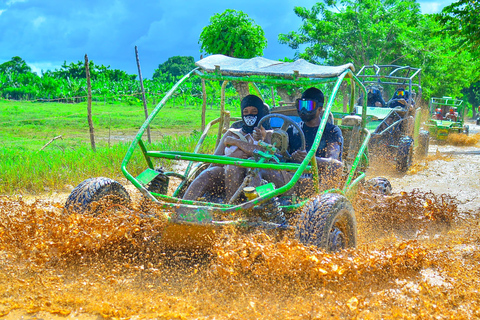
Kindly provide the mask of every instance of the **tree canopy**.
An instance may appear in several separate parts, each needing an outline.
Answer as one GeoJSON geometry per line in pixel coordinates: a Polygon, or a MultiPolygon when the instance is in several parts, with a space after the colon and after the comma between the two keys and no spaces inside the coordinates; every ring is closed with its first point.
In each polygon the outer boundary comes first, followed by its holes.
{"type": "Polygon", "coordinates": [[[195,68],[195,59],[191,56],[174,56],[169,58],[166,62],[160,64],[153,74],[152,79],[162,79],[162,75],[167,81],[173,81],[179,77],[183,76],[190,71],[195,68]]]}
{"type": "Polygon", "coordinates": [[[454,35],[449,34],[439,35],[442,28],[433,15],[421,14],[418,3],[413,0],[325,0],[316,4],[310,9],[299,7],[294,8],[296,14],[304,21],[298,31],[279,35],[279,41],[295,49],[304,49],[296,53],[297,58],[303,58],[315,63],[336,65],[352,62],[358,71],[363,65],[382,64],[408,65],[422,69],[422,83],[424,99],[433,96],[460,96],[462,88],[469,87],[473,81],[476,68],[469,51],[458,52],[454,35]]]}
{"type": "Polygon", "coordinates": [[[0,73],[11,74],[25,74],[30,73],[33,71],[32,70],[22,58],[18,56],[15,56],[9,61],[0,64],[0,73]]]}
{"type": "Polygon", "coordinates": [[[203,28],[199,40],[202,52],[209,54],[223,54],[231,57],[242,58],[250,58],[263,55],[263,50],[267,45],[267,41],[265,37],[263,29],[254,22],[248,15],[241,11],[227,9],[224,13],[213,15],[210,20],[210,24],[203,28]]]}
{"type": "Polygon", "coordinates": [[[480,2],[475,0],[459,0],[444,8],[441,13],[436,16],[437,19],[443,27],[441,33],[452,36],[456,41],[459,50],[471,52],[476,58],[480,57],[480,2]]]}
{"type": "Polygon", "coordinates": [[[419,4],[412,0],[330,0],[315,4],[310,10],[303,7],[294,7],[295,13],[302,19],[303,23],[298,32],[293,31],[287,34],[279,34],[279,41],[297,50],[302,46],[306,45],[304,52],[298,52],[297,56],[315,63],[342,64],[352,61],[356,67],[373,64],[390,64],[398,61],[401,56],[401,49],[408,35],[403,31],[417,25],[420,13],[419,4]]]}

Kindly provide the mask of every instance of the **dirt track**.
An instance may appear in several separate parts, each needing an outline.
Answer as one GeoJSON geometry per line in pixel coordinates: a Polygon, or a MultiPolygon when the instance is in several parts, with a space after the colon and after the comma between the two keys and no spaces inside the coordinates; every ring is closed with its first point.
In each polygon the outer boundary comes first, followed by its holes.
{"type": "MultiPolygon", "coordinates": [[[[373,169],[368,172],[369,176],[384,176],[388,178],[392,184],[393,192],[407,191],[408,192],[414,189],[418,189],[424,191],[431,191],[437,194],[448,194],[457,198],[461,204],[461,209],[466,210],[480,210],[480,149],[477,144],[476,146],[463,146],[439,145],[431,140],[429,150],[429,156],[426,161],[421,161],[415,160],[411,171],[406,174],[398,174],[391,171],[375,170],[373,169]]],[[[467,121],[472,135],[480,132],[480,126],[477,126],[474,121],[467,121]]]]}

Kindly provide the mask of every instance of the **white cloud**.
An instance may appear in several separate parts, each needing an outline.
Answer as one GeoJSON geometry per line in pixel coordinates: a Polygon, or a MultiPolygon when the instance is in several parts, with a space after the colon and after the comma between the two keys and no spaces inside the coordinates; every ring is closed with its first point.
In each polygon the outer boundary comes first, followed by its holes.
{"type": "Polygon", "coordinates": [[[30,62],[26,61],[28,66],[30,66],[33,72],[37,73],[37,75],[41,75],[43,69],[44,72],[48,70],[54,71],[56,69],[60,69],[60,68],[63,63],[64,62],[30,62]]]}
{"type": "Polygon", "coordinates": [[[4,12],[7,10],[0,10],[0,15],[4,12]]]}
{"type": "Polygon", "coordinates": [[[7,6],[9,6],[13,4],[18,3],[27,2],[27,0],[8,0],[6,3],[7,6]]]}
{"type": "Polygon", "coordinates": [[[46,20],[45,17],[41,16],[33,20],[33,24],[35,28],[37,28],[46,20]]]}

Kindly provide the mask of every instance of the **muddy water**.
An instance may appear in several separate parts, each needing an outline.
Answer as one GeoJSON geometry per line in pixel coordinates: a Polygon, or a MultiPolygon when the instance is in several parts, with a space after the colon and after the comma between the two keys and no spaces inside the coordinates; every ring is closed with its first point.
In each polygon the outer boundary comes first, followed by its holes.
{"type": "Polygon", "coordinates": [[[219,232],[212,247],[194,251],[181,251],[163,247],[160,239],[166,224],[160,219],[145,219],[140,216],[140,202],[130,208],[111,206],[99,217],[63,214],[63,201],[50,200],[25,201],[20,198],[0,198],[0,319],[99,319],[106,318],[129,319],[354,319],[448,319],[471,319],[480,317],[480,273],[477,268],[480,261],[480,226],[478,222],[478,155],[464,152],[479,150],[474,146],[431,145],[430,158],[416,164],[409,173],[402,177],[387,173],[395,192],[393,196],[385,197],[361,193],[354,201],[358,221],[359,248],[332,254],[299,244],[291,234],[279,239],[278,235],[261,233],[245,234],[233,229],[219,232]]]}

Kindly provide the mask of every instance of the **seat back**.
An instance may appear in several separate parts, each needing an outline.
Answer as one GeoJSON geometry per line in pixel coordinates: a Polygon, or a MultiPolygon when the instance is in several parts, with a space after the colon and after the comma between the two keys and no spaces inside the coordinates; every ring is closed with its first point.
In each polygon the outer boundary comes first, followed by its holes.
{"type": "Polygon", "coordinates": [[[361,128],[362,118],[357,115],[346,115],[342,120],[340,127],[344,139],[343,150],[343,160],[345,164],[346,169],[350,170],[351,167],[360,147],[362,139],[361,138],[361,128]]]}

